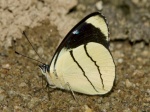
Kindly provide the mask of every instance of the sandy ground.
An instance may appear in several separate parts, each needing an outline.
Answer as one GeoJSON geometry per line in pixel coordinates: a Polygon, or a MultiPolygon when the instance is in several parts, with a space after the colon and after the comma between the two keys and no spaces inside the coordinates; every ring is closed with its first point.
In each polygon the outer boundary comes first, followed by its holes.
{"type": "Polygon", "coordinates": [[[54,2],[51,0],[1,0],[0,3],[0,111],[7,112],[29,112],[27,111],[40,112],[111,112],[150,112],[150,33],[150,3],[146,0],[125,0],[127,1],[119,0],[114,0],[112,3],[111,0],[97,1],[99,0],[71,0],[73,1],[68,0],[64,1],[58,0],[54,2]],[[67,33],[77,22],[90,13],[102,9],[103,14],[105,15],[108,21],[110,32],[110,49],[114,58],[116,66],[116,78],[114,86],[110,93],[102,96],[91,96],[75,93],[78,103],[73,98],[71,92],[58,89],[54,90],[46,87],[46,83],[42,80],[41,73],[38,67],[38,63],[34,61],[19,56],[14,53],[15,50],[25,55],[39,60],[38,56],[35,53],[30,45],[21,33],[25,31],[31,42],[42,58],[42,62],[49,63],[58,45],[67,33]]]}

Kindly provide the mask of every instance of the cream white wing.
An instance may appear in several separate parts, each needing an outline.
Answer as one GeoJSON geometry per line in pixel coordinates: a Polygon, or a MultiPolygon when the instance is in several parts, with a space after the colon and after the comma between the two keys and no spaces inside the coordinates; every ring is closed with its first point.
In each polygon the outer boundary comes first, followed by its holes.
{"type": "Polygon", "coordinates": [[[63,81],[61,81],[64,87],[66,87],[63,89],[69,89],[66,85],[66,83],[69,83],[70,86],[73,91],[86,94],[92,95],[101,94],[105,94],[111,90],[112,89],[115,77],[115,65],[112,57],[108,49],[107,49],[102,45],[98,43],[92,42],[90,42],[90,43],[82,45],[72,50],[68,51],[58,58],[56,65],[56,70],[58,77],[62,77],[63,81]]]}

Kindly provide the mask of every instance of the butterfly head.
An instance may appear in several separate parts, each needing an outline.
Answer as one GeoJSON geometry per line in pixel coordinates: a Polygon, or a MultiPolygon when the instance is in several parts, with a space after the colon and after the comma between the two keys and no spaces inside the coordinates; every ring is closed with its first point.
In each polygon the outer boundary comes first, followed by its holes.
{"type": "Polygon", "coordinates": [[[49,70],[50,66],[46,64],[41,64],[43,65],[39,65],[39,69],[40,68],[42,73],[45,77],[49,85],[53,86],[54,85],[50,76],[49,70]]]}
{"type": "Polygon", "coordinates": [[[45,64],[41,64],[43,65],[39,65],[40,68],[43,75],[46,76],[47,76],[47,75],[49,72],[49,65],[45,64]]]}

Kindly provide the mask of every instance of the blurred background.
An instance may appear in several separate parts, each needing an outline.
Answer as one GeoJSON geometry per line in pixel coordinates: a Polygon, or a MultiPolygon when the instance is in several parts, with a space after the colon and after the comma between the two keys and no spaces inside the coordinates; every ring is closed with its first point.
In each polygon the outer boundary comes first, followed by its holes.
{"type": "Polygon", "coordinates": [[[149,105],[150,99],[150,44],[150,4],[149,0],[76,0],[6,0],[0,0],[0,110],[6,112],[13,111],[20,112],[24,111],[57,112],[118,112],[120,111],[125,112],[146,112],[150,111],[149,105]],[[57,89],[52,91],[52,89],[47,89],[41,78],[41,73],[38,67],[38,63],[32,60],[27,59],[14,53],[15,50],[27,56],[40,60],[22,33],[24,30],[34,47],[43,59],[42,62],[46,63],[50,63],[52,57],[58,45],[73,26],[79,22],[85,16],[95,11],[99,11],[106,17],[110,32],[110,50],[112,53],[116,66],[116,80],[112,91],[108,94],[101,96],[89,96],[75,93],[78,103],[74,100],[70,92],[57,89]]]}

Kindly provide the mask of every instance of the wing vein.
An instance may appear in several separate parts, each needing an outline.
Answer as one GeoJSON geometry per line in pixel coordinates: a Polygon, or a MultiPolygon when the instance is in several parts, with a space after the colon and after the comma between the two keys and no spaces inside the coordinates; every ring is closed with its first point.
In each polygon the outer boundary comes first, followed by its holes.
{"type": "Polygon", "coordinates": [[[100,71],[99,67],[96,62],[94,59],[93,61],[93,59],[89,54],[87,50],[86,44],[87,45],[86,43],[84,46],[84,47],[86,54],[91,60],[93,63],[94,61],[95,66],[96,66],[99,73],[102,84],[104,90],[104,85],[103,81],[102,74],[100,71]]]}
{"type": "Polygon", "coordinates": [[[84,70],[83,69],[76,60],[73,55],[73,53],[74,52],[70,51],[70,54],[74,61],[76,63],[83,73],[84,76],[89,82],[92,86],[96,92],[98,92],[92,83],[86,75],[84,70]]]}

